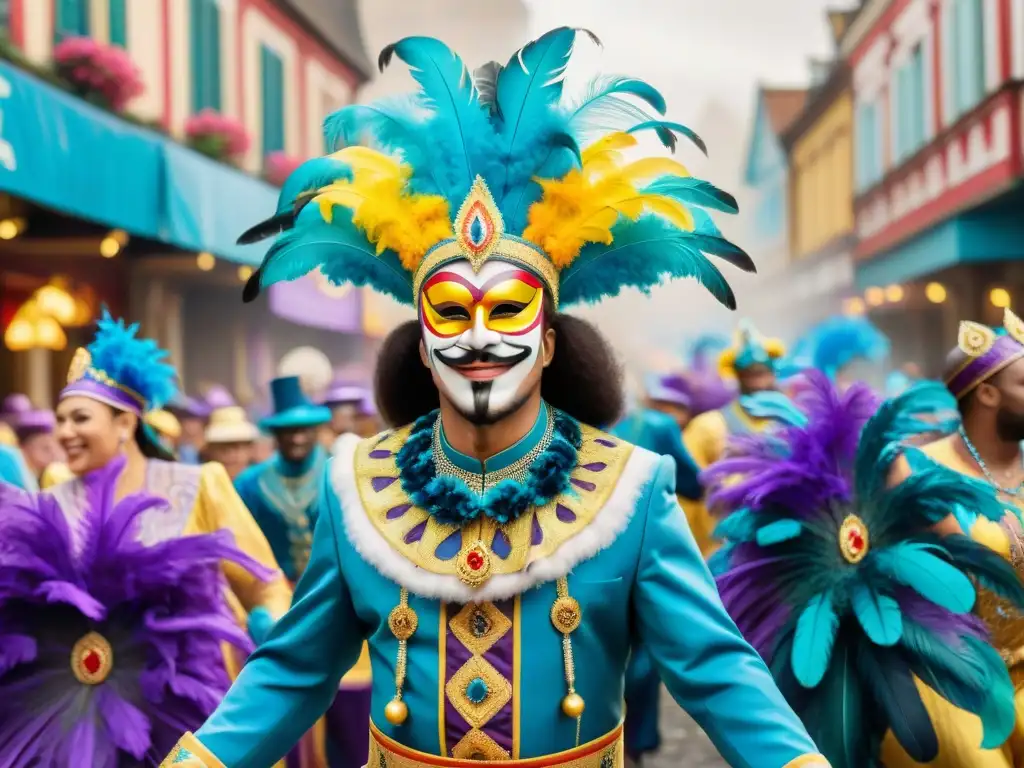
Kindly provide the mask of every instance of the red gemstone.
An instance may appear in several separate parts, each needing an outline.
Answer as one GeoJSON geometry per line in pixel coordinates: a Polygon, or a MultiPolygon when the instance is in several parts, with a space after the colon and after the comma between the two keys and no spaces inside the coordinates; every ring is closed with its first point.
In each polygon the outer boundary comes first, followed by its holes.
{"type": "Polygon", "coordinates": [[[484,563],[483,557],[477,552],[470,552],[467,556],[467,563],[472,570],[480,570],[484,563]]]}
{"type": "Polygon", "coordinates": [[[87,672],[91,675],[95,675],[100,669],[102,662],[100,654],[93,650],[88,650],[82,658],[82,665],[87,672]]]}
{"type": "Polygon", "coordinates": [[[861,532],[855,529],[849,531],[848,536],[848,543],[851,549],[854,553],[858,553],[863,550],[865,543],[864,538],[861,532]]]}

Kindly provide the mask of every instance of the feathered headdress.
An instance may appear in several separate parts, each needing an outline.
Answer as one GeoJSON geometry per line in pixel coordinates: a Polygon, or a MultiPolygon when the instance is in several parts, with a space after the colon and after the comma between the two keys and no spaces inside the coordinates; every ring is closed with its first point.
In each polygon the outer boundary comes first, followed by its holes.
{"type": "Polygon", "coordinates": [[[916,472],[895,488],[886,487],[889,467],[901,450],[917,450],[895,443],[913,433],[935,429],[935,405],[949,400],[935,395],[936,384],[926,383],[881,406],[866,385],[857,384],[840,394],[821,372],[809,371],[799,397],[803,421],[769,435],[745,437],[734,445],[736,455],[715,465],[704,478],[713,488],[708,504],[729,512],[715,533],[731,541],[717,580],[723,602],[742,632],[768,663],[784,695],[805,722],[812,737],[835,768],[876,767],[882,738],[889,729],[916,763],[928,763],[937,756],[937,737],[914,680],[920,680],[954,705],[978,716],[983,723],[985,748],[1002,744],[1014,728],[1013,688],[1003,659],[990,645],[984,624],[971,613],[978,583],[1018,605],[1024,604],[1024,589],[1012,567],[997,554],[961,536],[939,537],[928,530],[958,504],[998,519],[1004,511],[990,491],[938,466],[916,472]]]}
{"type": "Polygon", "coordinates": [[[175,397],[178,391],[176,370],[165,361],[169,354],[158,347],[154,340],[138,338],[139,324],[126,325],[123,320],[116,320],[104,309],[93,341],[85,348],[79,348],[74,355],[67,377],[67,385],[61,393],[60,398],[78,395],[98,400],[118,409],[132,412],[140,416],[149,410],[161,408],[175,397]]]}
{"type": "Polygon", "coordinates": [[[833,379],[841,369],[857,359],[873,362],[880,362],[888,356],[890,349],[889,339],[865,317],[834,316],[813,327],[793,345],[792,361],[794,366],[818,369],[833,379]]]}
{"type": "Polygon", "coordinates": [[[716,375],[687,372],[666,375],[658,377],[649,388],[648,395],[651,400],[674,403],[685,406],[693,416],[721,408],[733,400],[736,394],[735,389],[716,375]]]}
{"type": "Polygon", "coordinates": [[[774,368],[776,362],[785,355],[785,347],[779,339],[763,337],[749,321],[744,320],[740,323],[731,346],[725,349],[720,355],[718,360],[719,374],[725,378],[735,378],[738,372],[755,365],[766,365],[774,368]]]}
{"type": "Polygon", "coordinates": [[[687,368],[691,371],[698,374],[718,375],[717,362],[719,355],[731,345],[727,336],[715,333],[704,333],[692,340],[686,349],[684,360],[688,361],[687,368]]]}
{"type": "Polygon", "coordinates": [[[33,495],[0,489],[0,766],[89,766],[93,768],[117,768],[127,763],[157,765],[182,733],[200,726],[230,686],[220,649],[223,641],[250,652],[253,646],[231,615],[223,596],[222,561],[233,561],[265,580],[272,575],[234,547],[230,531],[173,539],[147,547],[136,540],[140,516],[166,502],[139,493],[114,502],[114,489],[125,460],[120,459],[84,478],[87,505],[79,526],[72,530],[56,500],[47,493],[33,495]]]}
{"type": "Polygon", "coordinates": [[[662,119],[667,107],[661,93],[638,79],[610,76],[593,81],[583,99],[572,103],[563,98],[563,74],[579,33],[573,28],[558,28],[523,47],[503,66],[493,61],[471,75],[462,59],[439,40],[414,36],[385,47],[378,60],[382,71],[395,56],[408,64],[421,89],[411,96],[342,108],[325,121],[326,141],[337,151],[299,166],[283,186],[276,215],[242,235],[243,244],[281,233],[245,288],[244,299],[252,300],[264,286],[319,270],[329,282],[371,286],[405,303],[416,304],[424,278],[443,264],[465,258],[478,270],[490,258],[522,265],[542,279],[556,306],[596,301],[631,286],[646,291],[669,277],[695,277],[721,302],[733,308],[736,300],[725,278],[704,254],[714,255],[750,272],[755,268],[748,255],[723,237],[704,208],[736,213],[735,198],[690,175],[682,164],[667,158],[626,159],[622,151],[636,146],[638,134],[651,131],[671,150],[681,134],[705,149],[699,138],[685,126],[662,119]],[[590,135],[598,140],[581,147],[590,135]]]}

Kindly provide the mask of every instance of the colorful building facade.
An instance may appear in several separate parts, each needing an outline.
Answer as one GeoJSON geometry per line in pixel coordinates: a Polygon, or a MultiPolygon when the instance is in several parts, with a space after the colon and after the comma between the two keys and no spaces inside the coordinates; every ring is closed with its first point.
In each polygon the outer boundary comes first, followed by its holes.
{"type": "Polygon", "coordinates": [[[809,325],[824,319],[851,299],[853,291],[853,249],[855,241],[853,206],[853,100],[848,69],[842,61],[829,65],[822,74],[822,80],[811,89],[804,110],[782,137],[789,156],[789,220],[791,257],[790,274],[795,299],[799,302],[801,320],[809,325]]]}
{"type": "Polygon", "coordinates": [[[1024,297],[1024,273],[1018,264],[1024,256],[1024,202],[1020,190],[1024,121],[1021,80],[1024,75],[1024,3],[1019,0],[866,0],[841,42],[853,76],[855,157],[856,281],[869,310],[893,338],[895,357],[920,359],[936,369],[961,317],[993,322],[1004,305],[1024,297]]]}

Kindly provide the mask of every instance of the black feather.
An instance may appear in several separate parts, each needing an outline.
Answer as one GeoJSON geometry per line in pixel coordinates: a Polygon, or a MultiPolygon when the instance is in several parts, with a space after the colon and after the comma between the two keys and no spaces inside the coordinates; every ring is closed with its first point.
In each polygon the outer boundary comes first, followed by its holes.
{"type": "Polygon", "coordinates": [[[692,234],[690,238],[694,246],[700,249],[704,253],[718,257],[744,271],[750,273],[756,273],[756,266],[750,256],[743,250],[726,239],[710,235],[702,235],[692,234]]]}
{"type": "Polygon", "coordinates": [[[500,107],[496,100],[497,80],[504,67],[500,62],[491,61],[474,70],[473,75],[475,84],[478,90],[480,103],[490,109],[493,116],[501,119],[502,115],[500,107]]]}
{"type": "Polygon", "coordinates": [[[394,55],[398,43],[393,43],[385,46],[381,51],[378,57],[378,67],[381,74],[389,66],[394,55]]]}
{"type": "Polygon", "coordinates": [[[252,244],[277,235],[291,228],[294,224],[294,213],[290,210],[278,214],[255,225],[241,234],[236,241],[238,245],[245,245],[252,244]]]}
{"type": "Polygon", "coordinates": [[[259,294],[261,289],[261,271],[257,268],[245,283],[242,296],[243,303],[249,303],[255,300],[259,294]]]}
{"type": "Polygon", "coordinates": [[[1024,585],[1011,564],[997,553],[963,535],[949,535],[941,538],[940,545],[948,551],[957,566],[975,578],[981,586],[989,590],[999,597],[1012,603],[1020,609],[1024,609],[1024,585]]]}
{"type": "Polygon", "coordinates": [[[939,748],[938,740],[932,721],[919,693],[911,672],[899,650],[866,643],[861,643],[857,659],[858,669],[874,699],[880,714],[884,715],[894,736],[915,763],[929,763],[937,757],[939,748]]]}

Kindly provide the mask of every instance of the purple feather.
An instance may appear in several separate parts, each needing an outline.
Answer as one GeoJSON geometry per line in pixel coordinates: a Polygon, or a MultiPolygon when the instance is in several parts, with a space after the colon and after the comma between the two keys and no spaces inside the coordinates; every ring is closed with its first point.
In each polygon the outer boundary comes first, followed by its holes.
{"type": "Polygon", "coordinates": [[[81,546],[76,552],[69,524],[56,500],[48,494],[0,494],[0,768],[24,765],[87,765],[97,768],[114,768],[129,763],[158,764],[183,731],[199,727],[230,685],[223,660],[222,642],[250,652],[253,644],[237,624],[225,600],[221,561],[234,562],[265,580],[272,572],[236,549],[230,531],[168,540],[147,547],[136,539],[140,515],[167,502],[139,493],[115,502],[116,484],[124,463],[120,461],[84,479],[88,506],[80,518],[81,546]],[[72,646],[90,631],[100,634],[113,649],[113,663],[106,680],[93,686],[80,682],[72,672],[72,646]]]}

